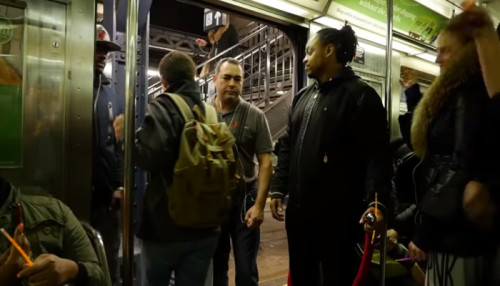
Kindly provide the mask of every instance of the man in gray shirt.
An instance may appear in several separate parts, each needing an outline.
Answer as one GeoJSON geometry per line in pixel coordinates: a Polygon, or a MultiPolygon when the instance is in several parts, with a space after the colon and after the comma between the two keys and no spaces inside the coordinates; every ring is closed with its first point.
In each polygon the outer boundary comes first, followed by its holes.
{"type": "Polygon", "coordinates": [[[231,129],[236,139],[238,166],[245,180],[245,184],[239,184],[238,195],[229,219],[222,227],[219,243],[213,259],[214,267],[214,286],[228,286],[228,264],[231,244],[229,240],[232,240],[234,255],[237,286],[257,286],[259,278],[256,260],[260,241],[260,232],[259,228],[264,218],[264,209],[272,175],[272,140],[267,120],[263,112],[258,108],[241,98],[243,79],[243,71],[239,62],[232,58],[224,58],[218,62],[215,72],[214,79],[217,90],[216,95],[212,103],[222,118],[231,129]],[[258,165],[256,165],[255,157],[257,157],[258,165]]]}

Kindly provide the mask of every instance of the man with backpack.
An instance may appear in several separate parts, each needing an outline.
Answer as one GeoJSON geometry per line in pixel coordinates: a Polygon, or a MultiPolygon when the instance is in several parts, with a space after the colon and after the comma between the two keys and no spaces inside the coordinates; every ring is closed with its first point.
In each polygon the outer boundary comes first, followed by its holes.
{"type": "MultiPolygon", "coordinates": [[[[229,206],[229,197],[220,191],[235,187],[228,174],[234,174],[234,157],[232,150],[234,139],[224,124],[217,124],[215,110],[202,102],[199,89],[195,81],[196,68],[192,59],[186,54],[174,51],[164,56],[159,65],[159,70],[163,87],[166,93],[159,96],[149,103],[144,122],[137,132],[136,137],[135,159],[136,165],[149,173],[150,178],[139,217],[137,236],[142,239],[141,265],[143,286],[166,285],[175,270],[175,285],[203,286],[211,259],[217,246],[220,230],[220,224],[224,217],[224,207],[229,206]],[[218,151],[210,154],[204,152],[209,149],[218,151]],[[220,173],[226,173],[225,178],[220,173]]],[[[123,131],[123,120],[114,123],[119,132],[123,131]]]]}
{"type": "Polygon", "coordinates": [[[232,243],[235,265],[236,286],[257,286],[259,281],[257,265],[257,256],[260,240],[260,233],[259,228],[264,218],[264,209],[272,175],[272,158],[273,144],[267,120],[263,111],[248,102],[241,96],[243,83],[243,71],[239,62],[232,58],[224,58],[219,61],[215,70],[214,80],[217,91],[212,103],[233,134],[236,139],[237,163],[241,179],[236,191],[233,207],[228,219],[222,228],[218,246],[214,256],[214,286],[228,286],[228,261],[232,243]],[[256,165],[255,156],[258,163],[256,165]]]}

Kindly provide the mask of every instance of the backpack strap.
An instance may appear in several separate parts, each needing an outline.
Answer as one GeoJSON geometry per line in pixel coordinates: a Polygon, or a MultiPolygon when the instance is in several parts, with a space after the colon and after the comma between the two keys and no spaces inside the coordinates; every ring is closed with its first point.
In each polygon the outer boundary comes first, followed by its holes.
{"type": "Polygon", "coordinates": [[[184,118],[186,122],[194,120],[194,117],[193,112],[189,106],[183,98],[177,94],[173,93],[165,93],[166,95],[172,99],[179,109],[184,118]]]}
{"type": "Polygon", "coordinates": [[[244,129],[245,124],[248,116],[248,114],[250,107],[250,103],[244,100],[243,99],[240,103],[240,104],[242,108],[241,117],[240,115],[239,123],[240,123],[237,129],[235,136],[236,140],[236,143],[241,142],[242,137],[244,129]]]}
{"type": "Polygon", "coordinates": [[[207,124],[214,124],[218,123],[218,120],[216,111],[214,107],[208,104],[204,103],[206,117],[205,119],[207,124]]]}

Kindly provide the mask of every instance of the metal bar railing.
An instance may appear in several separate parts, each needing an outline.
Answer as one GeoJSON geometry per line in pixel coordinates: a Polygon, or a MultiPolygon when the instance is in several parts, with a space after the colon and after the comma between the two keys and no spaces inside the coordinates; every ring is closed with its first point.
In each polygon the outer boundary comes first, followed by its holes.
{"type": "MultiPolygon", "coordinates": [[[[258,50],[258,86],[260,86],[262,81],[262,61],[261,59],[262,55],[260,49],[261,49],[261,45],[259,45],[258,50]]],[[[261,92],[259,88],[257,100],[260,100],[261,98],[261,92]]],[[[264,33],[262,32],[261,31],[260,38],[262,39],[264,38],[262,34],[264,33]]]]}
{"type": "Polygon", "coordinates": [[[196,67],[199,68],[200,68],[207,64],[220,58],[222,58],[222,56],[226,54],[233,49],[239,46],[243,43],[247,41],[262,31],[268,28],[267,26],[263,26],[263,27],[239,41],[238,43],[232,46],[206,61],[196,67]]]}
{"type": "Polygon", "coordinates": [[[270,52],[271,48],[271,43],[270,41],[269,30],[266,36],[267,40],[266,41],[266,67],[265,88],[265,95],[264,93],[265,106],[266,108],[269,104],[270,100],[269,90],[270,92],[270,82],[271,62],[271,56],[270,52]]]}
{"type": "Polygon", "coordinates": [[[282,54],[282,77],[283,75],[282,81],[286,80],[285,79],[284,70],[285,72],[285,59],[284,55],[285,39],[284,36],[281,40],[281,50],[283,51],[282,54]]]}
{"type": "MultiPolygon", "coordinates": [[[[254,70],[254,55],[255,54],[251,53],[251,65],[250,82],[250,86],[251,86],[253,82],[254,70]]],[[[253,101],[253,92],[251,92],[250,99],[250,101],[253,101]]]]}

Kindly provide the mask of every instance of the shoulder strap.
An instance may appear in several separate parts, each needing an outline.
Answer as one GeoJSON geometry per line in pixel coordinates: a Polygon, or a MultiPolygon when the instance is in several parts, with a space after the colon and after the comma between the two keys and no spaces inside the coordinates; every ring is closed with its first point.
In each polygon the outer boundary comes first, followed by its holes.
{"type": "Polygon", "coordinates": [[[248,116],[248,114],[250,107],[250,103],[244,100],[243,100],[239,103],[241,104],[243,109],[241,114],[239,127],[235,135],[236,141],[237,143],[241,141],[244,129],[245,124],[248,116]]]}
{"type": "Polygon", "coordinates": [[[170,97],[178,107],[186,122],[194,120],[194,116],[192,110],[182,97],[177,94],[173,93],[166,93],[166,95],[170,97]]]}
{"type": "Polygon", "coordinates": [[[214,124],[218,123],[218,120],[216,111],[214,107],[208,104],[204,103],[205,111],[206,116],[205,117],[206,123],[210,124],[214,124]]]}

